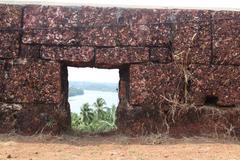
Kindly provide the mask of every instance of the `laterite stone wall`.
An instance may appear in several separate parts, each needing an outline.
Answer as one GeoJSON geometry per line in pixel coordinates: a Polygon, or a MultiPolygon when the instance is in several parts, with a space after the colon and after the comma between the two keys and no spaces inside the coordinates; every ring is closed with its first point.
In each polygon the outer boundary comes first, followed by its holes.
{"type": "Polygon", "coordinates": [[[141,134],[147,134],[153,132],[167,133],[178,136],[185,135],[227,134],[240,136],[240,12],[230,11],[171,9],[132,9],[122,8],[74,7],[27,5],[0,5],[0,133],[16,132],[22,134],[31,134],[43,132],[57,134],[70,128],[70,110],[68,102],[68,95],[67,66],[81,67],[116,68],[120,69],[119,96],[120,101],[117,113],[117,123],[119,131],[132,135],[141,134]]]}

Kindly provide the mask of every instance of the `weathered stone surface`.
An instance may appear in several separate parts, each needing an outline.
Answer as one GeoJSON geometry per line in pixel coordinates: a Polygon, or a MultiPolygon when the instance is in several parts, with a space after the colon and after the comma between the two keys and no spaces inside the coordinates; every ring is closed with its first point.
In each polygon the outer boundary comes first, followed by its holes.
{"type": "Polygon", "coordinates": [[[149,52],[148,48],[140,47],[117,47],[113,48],[107,48],[97,49],[96,52],[96,65],[97,67],[112,68],[117,68],[127,64],[138,63],[143,62],[147,62],[149,59],[149,52]]]}
{"type": "Polygon", "coordinates": [[[161,47],[162,48],[157,47],[159,48],[150,48],[150,60],[154,62],[165,63],[173,62],[172,61],[172,56],[171,52],[169,48],[165,48],[161,47]]]}
{"type": "Polygon", "coordinates": [[[77,44],[79,40],[78,39],[78,35],[77,31],[70,29],[66,29],[58,30],[52,29],[54,30],[25,30],[22,38],[22,42],[26,44],[43,44],[66,45],[70,45],[77,44]]]}
{"type": "Polygon", "coordinates": [[[0,29],[1,29],[5,28],[3,29],[9,28],[14,29],[12,28],[16,29],[21,27],[21,21],[22,11],[22,7],[17,5],[0,5],[0,29]]]}
{"type": "Polygon", "coordinates": [[[120,13],[118,8],[112,8],[104,7],[106,8],[98,7],[88,7],[90,6],[84,7],[83,5],[80,10],[80,16],[79,20],[80,26],[103,26],[116,25],[117,23],[117,18],[118,18],[120,13]]]}
{"type": "Polygon", "coordinates": [[[240,12],[238,11],[214,11],[216,12],[212,12],[212,14],[213,20],[217,21],[221,19],[229,20],[233,19],[240,20],[240,12]]]}
{"type": "Polygon", "coordinates": [[[39,60],[37,61],[32,61],[25,59],[19,59],[15,60],[8,61],[5,65],[5,71],[4,83],[4,96],[0,99],[9,102],[20,103],[58,103],[61,99],[61,81],[60,68],[60,64],[53,62],[47,62],[39,60]]]}
{"type": "Polygon", "coordinates": [[[240,118],[239,120],[240,108],[224,109],[204,106],[202,107],[189,106],[185,108],[178,106],[166,108],[158,107],[134,107],[128,110],[126,108],[118,111],[118,117],[117,121],[118,129],[120,132],[134,136],[139,135],[144,135],[154,133],[165,133],[172,136],[182,137],[191,136],[209,136],[226,137],[226,135],[231,136],[240,136],[240,118]]]}
{"type": "Polygon", "coordinates": [[[143,64],[131,65],[130,68],[130,83],[129,81],[130,89],[129,93],[130,95],[130,104],[133,105],[145,105],[143,104],[150,105],[161,105],[165,103],[170,103],[175,101],[180,102],[183,97],[181,95],[183,92],[182,87],[183,89],[183,75],[181,70],[174,64],[170,63],[171,64],[149,64],[145,65],[143,64]]]}
{"type": "Polygon", "coordinates": [[[141,25],[123,26],[119,26],[118,31],[118,41],[120,45],[124,45],[139,46],[141,45],[144,46],[148,45],[161,46],[168,43],[170,41],[170,37],[171,29],[169,25],[165,24],[154,24],[152,25],[141,25]]]}
{"type": "Polygon", "coordinates": [[[71,28],[76,27],[78,26],[79,16],[79,8],[73,7],[53,6],[52,6],[51,6],[29,5],[31,6],[26,6],[24,10],[24,28],[27,29],[31,29],[58,28],[71,28]]]}
{"type": "Polygon", "coordinates": [[[40,46],[38,45],[26,45],[23,44],[22,43],[21,48],[20,56],[18,57],[23,58],[36,59],[40,58],[40,46]]]}
{"type": "Polygon", "coordinates": [[[174,61],[181,63],[195,63],[206,64],[210,64],[211,56],[212,52],[211,51],[211,42],[212,38],[211,33],[211,25],[207,22],[199,23],[201,22],[197,23],[176,24],[175,23],[174,27],[172,43],[173,49],[173,57],[174,61]]]}
{"type": "Polygon", "coordinates": [[[148,9],[121,9],[120,11],[119,9],[118,19],[118,23],[121,24],[128,25],[137,24],[141,25],[148,24],[153,24],[169,22],[171,21],[171,11],[166,9],[152,9],[154,10],[148,9]]]}
{"type": "Polygon", "coordinates": [[[68,77],[67,66],[82,67],[118,68],[120,76],[119,89],[118,126],[119,130],[137,134],[154,132],[158,133],[165,132],[175,135],[187,134],[192,135],[217,132],[224,133],[228,127],[235,133],[240,136],[240,123],[239,119],[240,91],[239,67],[240,63],[240,12],[230,11],[221,11],[174,9],[135,9],[86,7],[42,6],[20,6],[0,5],[0,132],[8,132],[12,130],[25,134],[46,131],[57,133],[70,126],[70,111],[68,103],[68,77]],[[216,112],[221,114],[212,114],[216,112]]]}
{"type": "Polygon", "coordinates": [[[206,100],[207,100],[207,97],[216,97],[216,105],[225,106],[230,106],[239,105],[240,103],[240,67],[238,66],[232,66],[214,65],[210,66],[200,65],[191,65],[189,70],[191,75],[190,79],[191,81],[190,93],[192,100],[190,101],[196,105],[204,105],[206,100]]]}
{"type": "Polygon", "coordinates": [[[66,62],[70,64],[81,65],[86,65],[86,64],[90,65],[90,63],[93,63],[94,53],[94,49],[91,47],[51,47],[43,46],[41,49],[41,57],[44,59],[56,61],[61,61],[66,62]]]}
{"type": "Polygon", "coordinates": [[[58,105],[46,104],[48,105],[40,104],[18,104],[0,103],[0,133],[4,133],[13,131],[20,134],[26,135],[30,135],[40,133],[44,133],[57,134],[67,129],[70,124],[68,120],[67,114],[67,110],[63,104],[58,105]]]}
{"type": "Polygon", "coordinates": [[[208,10],[204,10],[188,9],[173,9],[175,10],[171,10],[171,22],[176,23],[180,23],[197,22],[209,22],[211,20],[211,16],[213,11],[208,10]]]}
{"type": "Polygon", "coordinates": [[[116,46],[116,41],[117,33],[116,28],[112,27],[105,26],[103,27],[91,27],[83,28],[81,29],[79,34],[80,40],[81,45],[85,45],[100,46],[116,46]]]}
{"type": "Polygon", "coordinates": [[[208,21],[211,19],[211,15],[212,11],[206,10],[190,10],[176,9],[172,10],[166,9],[121,9],[119,13],[119,17],[118,22],[121,24],[128,24],[126,25],[139,24],[143,25],[146,24],[150,24],[169,23],[178,23],[193,22],[208,21]]]}
{"type": "Polygon", "coordinates": [[[18,55],[19,49],[19,42],[20,36],[18,32],[16,31],[0,31],[0,58],[14,58],[18,55]]]}
{"type": "Polygon", "coordinates": [[[5,62],[4,60],[0,60],[0,97],[3,97],[4,89],[4,85],[3,81],[5,76],[4,74],[4,70],[5,62]]]}
{"type": "Polygon", "coordinates": [[[214,60],[213,58],[214,63],[219,64],[227,64],[240,65],[240,19],[238,20],[219,20],[214,22],[213,39],[213,48],[214,60]]]}

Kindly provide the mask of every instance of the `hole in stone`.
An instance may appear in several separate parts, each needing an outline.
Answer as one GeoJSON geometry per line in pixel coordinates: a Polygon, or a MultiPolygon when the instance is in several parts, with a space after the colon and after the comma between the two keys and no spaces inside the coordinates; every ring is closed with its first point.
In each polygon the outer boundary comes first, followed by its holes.
{"type": "Polygon", "coordinates": [[[217,96],[206,96],[205,101],[205,105],[212,106],[217,106],[218,98],[217,96]]]}
{"type": "Polygon", "coordinates": [[[119,69],[106,69],[88,68],[84,68],[68,67],[68,80],[69,84],[68,93],[68,100],[70,105],[71,115],[71,125],[73,130],[82,133],[82,132],[93,133],[101,133],[116,130],[116,110],[119,102],[118,93],[119,73],[119,69]]]}

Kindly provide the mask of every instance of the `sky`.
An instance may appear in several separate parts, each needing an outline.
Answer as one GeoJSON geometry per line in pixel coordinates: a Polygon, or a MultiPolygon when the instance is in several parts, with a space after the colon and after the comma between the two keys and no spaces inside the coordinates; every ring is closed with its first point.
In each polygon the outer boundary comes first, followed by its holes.
{"type": "MultiPolygon", "coordinates": [[[[119,7],[142,8],[198,8],[202,9],[231,10],[240,10],[240,0],[0,0],[0,3],[23,4],[39,4],[60,5],[79,6],[83,5],[98,6],[111,6],[119,7]]],[[[76,68],[68,67],[69,75],[69,80],[76,81],[104,82],[118,83],[119,79],[119,75],[118,70],[106,70],[102,69],[82,68],[76,68]]]]}
{"type": "Polygon", "coordinates": [[[117,69],[104,69],[88,68],[84,68],[68,67],[68,80],[71,81],[82,81],[93,82],[110,83],[118,83],[119,79],[119,70],[117,69]]]}
{"type": "Polygon", "coordinates": [[[215,9],[227,9],[240,10],[240,0],[0,0],[0,3],[18,3],[41,4],[62,5],[81,5],[102,6],[115,6],[119,7],[150,8],[203,8],[210,9],[208,8],[215,9]]]}

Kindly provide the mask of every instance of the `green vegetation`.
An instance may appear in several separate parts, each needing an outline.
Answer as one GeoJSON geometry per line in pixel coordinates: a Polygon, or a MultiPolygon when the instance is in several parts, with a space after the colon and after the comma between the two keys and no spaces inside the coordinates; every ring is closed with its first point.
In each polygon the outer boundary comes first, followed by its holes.
{"type": "Polygon", "coordinates": [[[81,107],[81,109],[80,114],[75,113],[71,113],[72,124],[72,128],[81,132],[99,133],[106,132],[113,130],[117,128],[115,123],[116,119],[116,107],[114,104],[111,108],[107,107],[106,108],[106,103],[104,99],[100,98],[98,98],[95,103],[91,106],[87,103],[83,104],[81,107]]]}
{"type": "Polygon", "coordinates": [[[84,90],[73,87],[70,87],[69,90],[69,97],[79,95],[83,95],[84,94],[84,90]]]}

